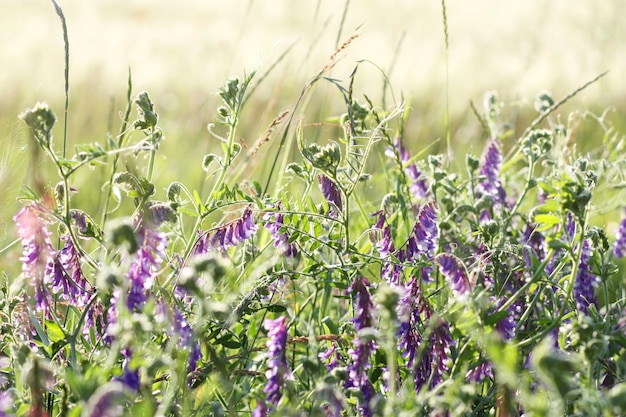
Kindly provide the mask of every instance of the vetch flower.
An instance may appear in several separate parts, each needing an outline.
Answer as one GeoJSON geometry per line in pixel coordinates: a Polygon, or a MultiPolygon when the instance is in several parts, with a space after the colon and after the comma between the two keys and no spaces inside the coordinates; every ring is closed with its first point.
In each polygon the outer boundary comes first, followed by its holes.
{"type": "Polygon", "coordinates": [[[591,269],[589,263],[591,256],[591,249],[589,240],[585,239],[582,244],[582,253],[578,269],[573,288],[575,301],[579,310],[585,314],[587,313],[588,307],[592,304],[596,305],[597,303],[594,293],[594,289],[599,279],[591,272],[591,269]]]}
{"type": "Polygon", "coordinates": [[[491,196],[496,204],[505,205],[506,194],[499,177],[503,159],[499,139],[491,138],[488,142],[481,161],[480,172],[481,177],[483,177],[477,186],[476,190],[478,197],[485,195],[491,196]]]}
{"type": "Polygon", "coordinates": [[[266,417],[268,414],[267,406],[266,406],[265,402],[261,400],[257,400],[257,403],[255,409],[253,410],[252,417],[266,417]]]}
{"type": "Polygon", "coordinates": [[[137,234],[137,240],[140,246],[132,262],[127,276],[129,281],[130,287],[126,302],[127,306],[130,311],[134,311],[140,309],[147,299],[150,290],[154,284],[157,271],[159,270],[165,256],[165,249],[167,245],[167,238],[166,234],[145,226],[142,222],[139,222],[137,234]]]}
{"type": "Polygon", "coordinates": [[[401,264],[404,260],[404,251],[400,250],[396,252],[391,233],[391,229],[389,225],[385,225],[385,214],[383,210],[380,210],[372,214],[372,216],[377,216],[377,221],[374,227],[382,232],[382,238],[375,243],[375,246],[380,256],[384,259],[383,266],[381,270],[381,275],[387,282],[398,285],[403,268],[399,263],[391,262],[391,257],[395,256],[401,264]]]}
{"type": "Polygon", "coordinates": [[[268,213],[263,217],[266,221],[266,227],[274,239],[274,246],[283,252],[288,257],[294,257],[298,254],[297,246],[293,243],[289,243],[289,234],[286,232],[280,232],[284,225],[284,215],[280,212],[281,208],[281,204],[279,201],[276,206],[276,212],[272,213],[268,213]]]}
{"type": "MultiPolygon", "coordinates": [[[[348,376],[346,382],[346,388],[353,387],[359,389],[363,396],[363,401],[359,401],[359,409],[362,416],[372,416],[372,411],[370,405],[370,401],[373,397],[374,392],[368,377],[367,371],[371,366],[369,357],[376,349],[373,340],[363,338],[358,335],[356,342],[356,347],[348,350],[352,360],[348,367],[348,376]]],[[[369,291],[370,284],[365,277],[359,276],[354,281],[349,289],[354,294],[357,316],[352,320],[356,330],[360,333],[364,330],[373,328],[373,312],[374,308],[369,291]]]]}
{"type": "Polygon", "coordinates": [[[422,324],[421,315],[423,311],[423,303],[420,285],[420,281],[417,277],[413,277],[405,287],[405,295],[402,297],[398,306],[400,323],[398,331],[398,347],[401,352],[403,357],[407,358],[407,367],[412,368],[422,339],[420,335],[417,327],[422,324]]]}
{"type": "Polygon", "coordinates": [[[626,256],[626,216],[621,221],[616,234],[616,240],[614,244],[614,256],[618,258],[622,258],[622,257],[626,256]]]}
{"type": "Polygon", "coordinates": [[[473,382],[482,382],[484,379],[489,378],[493,379],[493,373],[492,364],[489,362],[483,362],[477,366],[472,369],[467,371],[466,375],[466,379],[473,382]]]}
{"type": "Polygon", "coordinates": [[[413,228],[412,233],[407,242],[406,249],[406,259],[410,261],[419,259],[419,255],[424,255],[427,260],[432,260],[438,248],[439,238],[437,220],[438,222],[437,205],[434,201],[430,201],[421,207],[417,216],[416,222],[413,228]]]}
{"type": "Polygon", "coordinates": [[[19,259],[22,263],[22,270],[26,278],[30,279],[30,283],[35,289],[35,298],[37,311],[42,311],[49,315],[49,309],[52,301],[50,294],[46,285],[48,282],[46,271],[50,271],[55,258],[55,250],[51,240],[51,234],[47,228],[46,223],[43,219],[43,209],[34,203],[31,203],[23,207],[14,218],[17,228],[17,232],[22,244],[23,251],[22,255],[19,259]]]}
{"type": "Polygon", "coordinates": [[[470,290],[470,284],[465,269],[459,260],[454,256],[450,254],[441,254],[437,256],[436,260],[440,267],[441,272],[447,280],[454,294],[457,296],[468,293],[470,290]]]}
{"type": "MultiPolygon", "coordinates": [[[[409,163],[411,155],[401,142],[397,136],[394,140],[394,147],[400,159],[400,161],[403,165],[405,174],[411,181],[409,185],[409,190],[414,197],[419,198],[423,198],[428,192],[428,187],[425,176],[418,168],[414,162],[409,163]]],[[[392,158],[395,158],[395,154],[391,148],[387,148],[386,155],[392,158]]]]}
{"type": "MultiPolygon", "coordinates": [[[[341,194],[339,189],[337,185],[329,178],[322,174],[318,175],[318,183],[323,195],[327,202],[335,207],[340,211],[342,210],[342,203],[341,194]]],[[[337,214],[333,209],[331,206],[331,214],[337,214]]]]}
{"type": "Polygon", "coordinates": [[[78,253],[69,235],[64,236],[65,244],[58,255],[58,262],[55,262],[55,273],[52,288],[54,293],[58,293],[62,288],[61,297],[67,300],[76,307],[84,307],[89,298],[90,286],[83,274],[78,253]]]}
{"type": "Polygon", "coordinates": [[[291,378],[291,374],[289,368],[286,355],[287,329],[286,322],[286,317],[283,316],[275,320],[266,319],[262,325],[268,332],[268,340],[266,344],[268,349],[268,370],[266,371],[267,383],[264,391],[267,395],[267,401],[276,407],[282,396],[281,388],[285,380],[291,378]]]}
{"type": "Polygon", "coordinates": [[[134,391],[138,391],[140,387],[140,382],[139,369],[130,370],[130,361],[133,356],[129,348],[121,350],[124,357],[123,365],[123,374],[116,379],[134,391]]]}
{"type": "Polygon", "coordinates": [[[231,247],[236,246],[253,236],[257,231],[257,227],[254,221],[251,206],[247,206],[244,211],[241,217],[218,228],[211,232],[205,232],[201,233],[196,244],[195,254],[205,254],[211,249],[217,250],[221,252],[225,252],[231,247]]]}

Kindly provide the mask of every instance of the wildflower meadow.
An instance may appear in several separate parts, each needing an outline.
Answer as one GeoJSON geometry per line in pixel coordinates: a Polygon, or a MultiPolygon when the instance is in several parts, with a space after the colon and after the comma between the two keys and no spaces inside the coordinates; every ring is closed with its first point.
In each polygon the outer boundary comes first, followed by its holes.
{"type": "MultiPolygon", "coordinates": [[[[30,150],[53,167],[52,175],[32,176],[19,194],[20,208],[13,216],[15,243],[1,251],[17,267],[0,278],[0,416],[63,417],[94,416],[607,416],[626,415],[626,306],[624,285],[626,248],[625,139],[598,116],[592,133],[593,149],[583,152],[574,117],[556,116],[563,106],[603,76],[584,82],[563,98],[539,91],[533,109],[523,110],[532,122],[519,131],[508,122],[507,105],[495,92],[486,92],[483,103],[472,108],[483,132],[477,154],[455,152],[454,137],[442,138],[440,154],[404,132],[412,108],[402,100],[373,101],[354,87],[362,61],[340,77],[328,75],[355,37],[349,35],[302,89],[298,102],[275,118],[257,143],[246,145],[238,139],[240,120],[256,118],[245,105],[260,76],[253,70],[228,79],[218,91],[221,102],[207,128],[216,152],[188,155],[186,169],[204,175],[201,187],[163,176],[160,143],[169,139],[150,92],[134,91],[132,73],[128,72],[127,101],[120,109],[114,132],[103,141],[66,146],[67,117],[81,108],[68,108],[68,87],[64,109],[36,102],[18,116],[28,128],[30,150]],[[310,139],[314,124],[303,125],[296,115],[301,102],[314,95],[317,83],[331,83],[343,111],[326,121],[336,134],[321,141],[310,139]],[[85,203],[84,195],[100,194],[98,207],[85,203]]],[[[65,28],[63,11],[54,3],[65,28]]]]}

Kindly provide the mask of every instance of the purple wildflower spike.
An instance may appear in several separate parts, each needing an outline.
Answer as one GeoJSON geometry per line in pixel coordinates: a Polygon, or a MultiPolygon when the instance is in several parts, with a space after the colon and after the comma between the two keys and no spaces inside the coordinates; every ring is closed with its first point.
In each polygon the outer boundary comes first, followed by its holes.
{"type": "Polygon", "coordinates": [[[188,368],[189,372],[194,372],[197,366],[197,362],[201,359],[202,355],[198,342],[194,340],[193,334],[193,330],[181,313],[176,307],[172,307],[173,315],[172,329],[174,334],[178,337],[177,346],[180,348],[188,349],[190,352],[188,360],[189,364],[188,368]]]}
{"type": "Polygon", "coordinates": [[[47,282],[46,276],[51,276],[45,273],[52,271],[55,257],[55,249],[51,242],[51,234],[47,228],[46,223],[43,219],[43,210],[38,206],[34,204],[30,204],[23,207],[14,218],[17,228],[17,232],[22,244],[23,251],[22,255],[19,259],[22,263],[22,270],[25,277],[30,279],[30,283],[35,289],[35,298],[37,311],[42,311],[48,314],[51,303],[51,297],[46,286],[47,282]]]}
{"type": "Polygon", "coordinates": [[[454,343],[451,337],[448,323],[440,319],[430,339],[432,350],[430,354],[433,359],[433,374],[431,378],[431,387],[434,387],[443,381],[443,375],[448,368],[448,361],[450,353],[450,346],[454,343]]]}
{"type": "Polygon", "coordinates": [[[140,308],[145,302],[154,283],[157,271],[161,266],[165,253],[165,249],[167,245],[167,236],[163,233],[146,227],[140,224],[137,234],[137,238],[140,248],[133,261],[129,269],[128,277],[130,284],[130,289],[127,298],[127,306],[130,311],[134,311],[140,308]]]}
{"type": "MultiPolygon", "coordinates": [[[[423,198],[428,192],[428,187],[425,175],[418,169],[416,164],[412,162],[409,163],[411,156],[398,137],[394,138],[394,147],[398,154],[401,163],[405,166],[404,170],[405,174],[411,181],[409,188],[410,193],[417,198],[423,198]]],[[[395,158],[394,151],[390,148],[384,153],[391,158],[395,158]]]]}
{"type": "Polygon", "coordinates": [[[257,231],[257,227],[254,221],[251,206],[247,206],[240,218],[226,224],[214,230],[212,234],[208,232],[201,233],[196,244],[195,250],[194,254],[205,254],[211,249],[217,250],[221,252],[225,252],[232,247],[238,245],[253,236],[257,231]]]}
{"type": "Polygon", "coordinates": [[[547,255],[546,250],[546,245],[544,236],[531,225],[527,223],[523,236],[521,243],[525,245],[531,249],[534,255],[539,261],[543,261],[547,255]]]}
{"type": "Polygon", "coordinates": [[[77,307],[83,307],[85,306],[89,296],[90,285],[85,278],[82,272],[78,253],[72,241],[68,235],[64,237],[66,243],[59,253],[58,258],[58,262],[54,264],[61,267],[63,271],[58,271],[55,266],[55,277],[52,288],[54,293],[58,293],[61,288],[63,289],[62,293],[62,297],[77,307]],[[59,276],[58,272],[62,272],[59,276]]]}
{"type": "Polygon", "coordinates": [[[411,235],[408,240],[406,246],[406,259],[409,261],[418,260],[420,255],[424,255],[428,260],[432,260],[438,248],[439,238],[437,220],[438,222],[437,205],[433,200],[422,206],[418,214],[416,222],[411,235]]]}
{"type": "Polygon", "coordinates": [[[140,387],[140,382],[139,369],[131,370],[130,367],[130,360],[132,356],[130,349],[123,349],[122,353],[124,357],[123,366],[123,373],[120,377],[116,379],[134,391],[138,391],[140,387]]]}
{"type": "Polygon", "coordinates": [[[0,392],[0,417],[8,417],[13,415],[13,399],[10,391],[0,392]]]}
{"type": "Polygon", "coordinates": [[[598,281],[598,278],[592,274],[589,262],[591,255],[591,249],[589,240],[585,239],[583,242],[582,252],[580,262],[574,284],[574,296],[578,309],[585,314],[588,312],[588,307],[592,304],[596,305],[596,299],[594,293],[594,288],[598,281]]]}
{"type": "Polygon", "coordinates": [[[398,285],[403,268],[400,264],[390,262],[390,258],[394,256],[398,259],[400,263],[404,261],[404,251],[396,251],[391,234],[391,229],[389,225],[385,225],[385,215],[383,209],[372,214],[372,216],[378,216],[377,221],[374,227],[375,228],[382,231],[382,238],[374,244],[380,256],[384,259],[381,275],[387,282],[398,285]]]}
{"type": "Polygon", "coordinates": [[[319,353],[318,356],[324,364],[328,372],[330,372],[339,366],[341,362],[345,362],[344,358],[342,358],[341,354],[337,350],[335,344],[332,344],[330,348],[325,351],[319,353]]]}
{"type": "Polygon", "coordinates": [[[485,195],[492,196],[496,204],[505,205],[506,194],[499,177],[503,159],[500,147],[500,143],[497,139],[493,138],[488,141],[488,143],[482,158],[480,172],[481,177],[484,177],[477,186],[476,190],[479,197],[485,195]]]}
{"type": "Polygon", "coordinates": [[[284,216],[280,211],[282,207],[279,201],[276,206],[276,212],[272,213],[268,213],[264,216],[264,220],[266,220],[266,227],[274,239],[274,246],[283,252],[288,257],[294,257],[298,254],[297,246],[293,243],[289,243],[289,233],[279,231],[284,225],[284,216]]]}
{"type": "MultiPolygon", "coordinates": [[[[497,323],[495,327],[498,332],[504,340],[509,340],[515,337],[516,319],[519,314],[519,306],[514,303],[507,310],[507,316],[502,319],[497,323]]],[[[494,311],[498,311],[501,306],[505,304],[506,300],[505,298],[499,298],[495,303],[494,307],[494,311]]]]}
{"type": "Polygon", "coordinates": [[[614,253],[615,257],[620,258],[626,256],[626,216],[620,223],[619,227],[616,233],[616,240],[614,246],[614,253]]]}
{"type": "Polygon", "coordinates": [[[491,363],[487,362],[484,362],[470,370],[466,374],[466,379],[473,382],[481,382],[487,378],[493,378],[493,371],[491,363]]]}
{"type": "Polygon", "coordinates": [[[266,406],[265,402],[261,400],[257,400],[257,404],[252,414],[252,417],[266,417],[268,414],[267,406],[266,406]]]}
{"type": "MultiPolygon", "coordinates": [[[[353,387],[359,389],[363,395],[364,400],[358,405],[362,416],[371,416],[370,401],[373,397],[373,388],[368,378],[367,371],[371,366],[369,357],[376,350],[373,340],[363,340],[357,337],[356,344],[356,348],[349,349],[349,353],[352,361],[348,367],[348,377],[345,384],[347,388],[353,387]]],[[[349,289],[355,296],[357,316],[352,320],[357,331],[373,327],[373,312],[374,306],[368,289],[370,285],[366,278],[359,276],[354,281],[349,289]]]]}
{"type": "Polygon", "coordinates": [[[435,259],[440,266],[440,270],[449,283],[450,287],[456,296],[468,293],[470,290],[470,284],[465,269],[459,260],[454,256],[450,254],[441,254],[435,259]]]}
{"type": "Polygon", "coordinates": [[[268,339],[267,343],[268,353],[268,370],[266,371],[267,383],[264,391],[267,395],[267,401],[274,406],[277,405],[282,396],[281,392],[281,388],[285,380],[291,377],[286,355],[287,330],[286,321],[286,317],[283,316],[275,320],[266,319],[262,325],[268,332],[268,339]]]}
{"type": "MultiPolygon", "coordinates": [[[[342,210],[342,203],[341,194],[339,189],[337,185],[329,178],[322,174],[318,175],[318,183],[323,195],[327,202],[333,205],[340,211],[342,210]]],[[[335,212],[331,207],[331,214],[335,212]]]]}
{"type": "Polygon", "coordinates": [[[398,345],[403,357],[408,358],[407,365],[409,368],[413,367],[415,358],[422,339],[417,329],[418,324],[422,324],[420,316],[423,309],[423,303],[420,285],[420,281],[417,277],[413,277],[406,286],[406,290],[405,294],[401,299],[399,305],[400,327],[399,325],[398,336],[399,340],[398,345]]]}

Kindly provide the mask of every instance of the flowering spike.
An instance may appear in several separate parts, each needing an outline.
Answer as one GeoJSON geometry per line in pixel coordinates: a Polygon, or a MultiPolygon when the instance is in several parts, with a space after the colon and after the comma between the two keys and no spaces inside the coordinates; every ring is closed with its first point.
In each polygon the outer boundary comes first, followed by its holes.
{"type": "MultiPolygon", "coordinates": [[[[357,337],[356,344],[356,348],[349,349],[348,353],[350,354],[352,361],[348,367],[348,377],[345,384],[347,388],[353,387],[361,390],[364,398],[359,407],[362,416],[371,416],[370,401],[373,396],[373,389],[367,375],[367,371],[371,366],[369,357],[376,349],[373,340],[365,340],[357,337]]],[[[359,276],[354,281],[349,289],[354,295],[357,306],[357,316],[352,320],[354,324],[355,330],[360,331],[373,326],[373,305],[370,294],[368,289],[370,285],[366,278],[359,276]]]]}
{"type": "Polygon", "coordinates": [[[499,176],[503,160],[499,140],[492,138],[488,142],[484,153],[482,157],[480,173],[483,178],[478,185],[476,191],[479,196],[486,195],[493,197],[495,202],[502,205],[505,203],[506,195],[505,191],[499,178],[499,176]]]}
{"type": "MultiPolygon", "coordinates": [[[[425,176],[418,168],[414,162],[409,163],[411,156],[398,137],[396,137],[393,144],[398,154],[401,163],[405,166],[404,170],[405,174],[411,181],[409,186],[409,190],[414,197],[419,198],[423,198],[428,192],[428,187],[425,176]]],[[[395,158],[394,152],[391,148],[387,148],[386,155],[392,158],[395,158]]]]}
{"type": "Polygon", "coordinates": [[[450,254],[441,254],[435,259],[440,266],[440,269],[445,278],[447,279],[451,288],[455,295],[467,294],[470,290],[470,284],[465,269],[459,260],[454,256],[450,254]]]}
{"type": "Polygon", "coordinates": [[[257,232],[257,227],[254,221],[251,206],[247,206],[241,217],[216,229],[212,235],[208,232],[201,233],[197,241],[194,252],[196,255],[205,254],[211,249],[217,250],[221,252],[225,252],[231,247],[236,246],[253,236],[257,232]]]}
{"type": "Polygon", "coordinates": [[[285,379],[289,379],[291,375],[286,355],[287,330],[286,321],[286,317],[283,316],[275,320],[266,319],[262,325],[268,332],[268,339],[267,344],[269,361],[268,362],[268,370],[266,371],[267,383],[264,391],[267,395],[267,401],[275,406],[277,405],[282,396],[281,392],[281,387],[285,379]]]}
{"type": "Polygon", "coordinates": [[[594,289],[598,279],[595,275],[592,274],[589,262],[591,255],[591,249],[589,240],[585,239],[583,242],[582,252],[580,262],[574,284],[574,296],[578,309],[586,315],[588,308],[591,304],[596,304],[596,299],[594,293],[594,289]]]}
{"type": "Polygon", "coordinates": [[[616,240],[614,246],[614,253],[615,257],[620,258],[626,256],[626,217],[624,217],[620,223],[619,227],[616,233],[616,240]]]}
{"type": "Polygon", "coordinates": [[[14,218],[17,228],[17,232],[22,244],[22,255],[19,259],[22,263],[22,270],[26,278],[30,279],[30,283],[35,289],[35,299],[38,312],[42,311],[48,314],[51,302],[51,298],[46,285],[48,280],[45,278],[51,276],[50,272],[54,270],[55,249],[51,241],[51,233],[47,230],[46,222],[42,219],[43,211],[37,204],[28,204],[22,208],[14,218]]]}
{"type": "Polygon", "coordinates": [[[280,211],[282,207],[279,201],[276,206],[276,212],[272,213],[268,213],[264,216],[264,220],[266,220],[266,227],[274,239],[274,246],[283,252],[288,257],[294,257],[299,253],[295,243],[289,243],[289,234],[285,232],[281,232],[281,229],[284,225],[284,215],[280,211]]]}
{"type": "MultiPolygon", "coordinates": [[[[322,174],[318,175],[318,183],[324,197],[328,203],[333,204],[340,212],[342,209],[342,203],[341,194],[339,189],[337,185],[329,178],[322,174]]],[[[331,214],[333,211],[331,208],[331,214]]]]}

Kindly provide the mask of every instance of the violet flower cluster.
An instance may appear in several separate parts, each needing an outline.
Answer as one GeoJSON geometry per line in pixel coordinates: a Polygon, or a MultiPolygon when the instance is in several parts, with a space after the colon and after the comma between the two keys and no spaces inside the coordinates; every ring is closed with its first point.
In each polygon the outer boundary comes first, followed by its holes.
{"type": "Polygon", "coordinates": [[[51,240],[51,233],[47,230],[47,225],[43,218],[44,214],[43,209],[39,206],[35,204],[28,204],[22,208],[14,218],[17,228],[17,232],[22,244],[22,255],[19,259],[22,263],[22,269],[25,278],[30,279],[30,284],[34,287],[36,307],[37,311],[49,314],[51,302],[51,297],[47,286],[50,282],[50,272],[53,268],[55,256],[55,250],[51,240]]]}
{"type": "Polygon", "coordinates": [[[590,305],[597,305],[597,302],[594,293],[595,286],[597,285],[598,279],[591,271],[591,267],[589,263],[591,256],[591,244],[586,238],[582,243],[582,252],[578,269],[577,274],[575,278],[573,291],[577,307],[582,313],[586,314],[590,305]]]}
{"type": "Polygon", "coordinates": [[[223,253],[227,251],[230,247],[236,246],[253,236],[257,232],[257,227],[254,221],[251,206],[247,206],[244,211],[241,217],[220,227],[210,232],[205,232],[200,235],[197,242],[195,250],[195,254],[205,254],[211,249],[219,251],[223,253]]]}
{"type": "Polygon", "coordinates": [[[488,143],[484,153],[481,159],[480,175],[482,178],[476,188],[477,196],[480,197],[486,195],[492,197],[497,205],[505,205],[506,194],[499,177],[503,159],[499,140],[495,138],[491,138],[488,143]]]}
{"type": "Polygon", "coordinates": [[[433,319],[430,306],[421,294],[420,281],[417,277],[413,277],[411,281],[407,284],[406,293],[402,298],[399,305],[400,315],[400,326],[398,331],[399,345],[403,357],[407,358],[407,366],[413,370],[414,383],[416,392],[422,390],[425,386],[434,387],[442,381],[443,375],[448,370],[448,360],[450,352],[450,347],[453,343],[450,333],[448,324],[443,319],[433,319]],[[428,340],[423,340],[420,330],[428,332],[427,327],[432,327],[432,332],[428,340]],[[423,342],[427,344],[419,358],[416,356],[423,342]]]}
{"type": "Polygon", "coordinates": [[[291,375],[286,355],[287,330],[286,321],[286,317],[283,316],[275,320],[266,319],[262,325],[268,332],[268,340],[266,344],[268,349],[268,368],[266,372],[267,384],[264,390],[267,396],[267,401],[275,407],[282,397],[281,388],[285,380],[291,378],[291,375]]]}
{"type": "Polygon", "coordinates": [[[332,180],[323,174],[318,174],[318,184],[321,191],[323,195],[326,200],[331,206],[330,214],[336,217],[342,209],[342,204],[341,193],[336,183],[332,180]]]}
{"type": "MultiPolygon", "coordinates": [[[[400,277],[403,269],[401,263],[408,261],[419,261],[432,262],[438,248],[439,238],[437,206],[434,201],[430,201],[421,207],[411,234],[408,238],[404,248],[396,250],[393,242],[390,226],[385,223],[385,216],[382,210],[372,214],[378,217],[374,228],[382,231],[382,238],[374,245],[384,261],[381,275],[389,283],[396,285],[400,284],[400,277]],[[391,262],[393,256],[398,262],[391,262]]],[[[432,266],[424,265],[421,270],[422,279],[429,282],[432,266]]]]}
{"type": "Polygon", "coordinates": [[[140,247],[131,264],[127,277],[129,281],[129,291],[126,301],[127,306],[130,311],[139,311],[147,299],[155,280],[157,272],[160,268],[165,256],[165,251],[167,244],[167,237],[165,233],[153,229],[146,226],[140,222],[137,233],[137,239],[140,247]]]}
{"type": "Polygon", "coordinates": [[[441,272],[448,282],[449,285],[455,296],[466,294],[470,291],[470,283],[465,269],[459,259],[450,254],[445,253],[437,256],[436,260],[440,267],[441,272]]]}
{"type": "MultiPolygon", "coordinates": [[[[412,181],[409,185],[409,190],[413,196],[419,199],[424,197],[428,192],[428,187],[426,177],[418,168],[414,162],[410,162],[411,158],[411,155],[401,142],[399,137],[395,137],[393,145],[404,168],[404,174],[412,181]]],[[[395,158],[394,151],[390,148],[384,153],[391,158],[395,158]]]]}
{"type": "MultiPolygon", "coordinates": [[[[367,417],[373,415],[370,403],[374,393],[373,388],[368,378],[368,370],[371,366],[369,359],[371,354],[375,352],[376,346],[372,340],[367,340],[357,337],[355,348],[351,348],[348,352],[351,358],[351,361],[348,367],[348,374],[346,382],[346,388],[358,388],[363,395],[363,401],[359,401],[359,408],[361,415],[367,417]]],[[[354,295],[356,303],[356,317],[352,319],[355,329],[359,332],[373,327],[373,316],[374,306],[370,294],[369,289],[371,285],[365,277],[357,276],[349,289],[354,295]]]]}
{"type": "Polygon", "coordinates": [[[286,231],[281,232],[281,230],[284,226],[284,215],[280,212],[281,208],[281,204],[279,201],[276,206],[276,211],[272,213],[268,213],[263,217],[266,221],[266,227],[274,239],[274,246],[281,251],[288,257],[294,257],[297,255],[298,251],[296,244],[292,242],[289,242],[289,235],[286,231]]]}
{"type": "Polygon", "coordinates": [[[621,258],[626,256],[626,216],[621,221],[616,234],[616,240],[614,244],[614,248],[613,250],[615,258],[621,258]]]}

